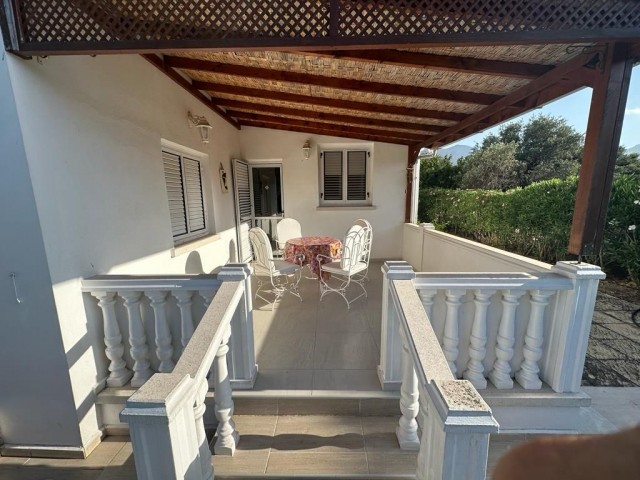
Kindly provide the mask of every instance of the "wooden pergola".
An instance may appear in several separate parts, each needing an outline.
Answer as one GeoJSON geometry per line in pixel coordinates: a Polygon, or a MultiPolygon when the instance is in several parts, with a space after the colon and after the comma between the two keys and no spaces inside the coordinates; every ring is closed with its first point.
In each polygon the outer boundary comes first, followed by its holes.
{"type": "Polygon", "coordinates": [[[593,253],[601,243],[632,66],[640,57],[640,0],[431,0],[350,1],[346,0],[171,0],[4,0],[0,12],[5,50],[24,57],[49,55],[139,53],[236,128],[251,126],[338,136],[407,145],[409,149],[407,184],[407,221],[411,196],[411,170],[422,147],[440,147],[507,120],[584,87],[594,88],[570,240],[570,252],[579,255],[593,253]]]}

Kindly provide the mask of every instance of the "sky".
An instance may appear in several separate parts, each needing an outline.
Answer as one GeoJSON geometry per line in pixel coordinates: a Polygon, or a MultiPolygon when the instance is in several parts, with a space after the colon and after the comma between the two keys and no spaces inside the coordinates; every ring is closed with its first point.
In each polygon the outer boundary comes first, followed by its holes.
{"type": "MultiPolygon", "coordinates": [[[[581,90],[514,119],[527,121],[533,116],[541,114],[564,117],[575,129],[582,133],[586,131],[591,95],[591,88],[585,88],[581,90]]],[[[633,68],[631,81],[621,138],[621,145],[630,148],[640,144],[640,65],[633,68]]],[[[491,133],[497,133],[500,127],[494,127],[485,131],[466,138],[446,146],[448,147],[461,144],[472,146],[479,142],[487,135],[491,133]]]]}

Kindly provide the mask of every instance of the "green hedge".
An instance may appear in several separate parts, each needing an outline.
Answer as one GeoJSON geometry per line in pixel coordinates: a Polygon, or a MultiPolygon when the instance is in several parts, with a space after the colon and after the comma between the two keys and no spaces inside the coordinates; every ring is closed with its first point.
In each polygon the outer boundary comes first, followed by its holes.
{"type": "MultiPolygon", "coordinates": [[[[551,263],[568,258],[567,248],[577,186],[577,177],[572,177],[564,180],[551,180],[508,191],[425,189],[420,191],[419,212],[420,221],[434,223],[439,229],[493,246],[551,263]]],[[[640,285],[640,232],[628,228],[636,224],[640,229],[640,178],[621,175],[615,178],[609,209],[604,245],[601,257],[590,259],[602,264],[607,272],[620,277],[628,277],[640,285]]]]}

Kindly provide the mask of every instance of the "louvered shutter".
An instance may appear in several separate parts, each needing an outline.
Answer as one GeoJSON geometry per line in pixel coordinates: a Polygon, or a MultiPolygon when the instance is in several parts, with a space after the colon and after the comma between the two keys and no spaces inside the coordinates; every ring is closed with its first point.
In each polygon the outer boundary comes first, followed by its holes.
{"type": "Polygon", "coordinates": [[[186,191],[187,216],[189,232],[192,233],[205,229],[205,218],[204,203],[200,162],[183,156],[184,170],[184,184],[186,191]]]}
{"type": "Polygon", "coordinates": [[[367,151],[347,151],[347,200],[353,201],[362,200],[366,200],[367,188],[367,170],[366,166],[367,158],[367,151]]]}
{"type": "Polygon", "coordinates": [[[185,198],[183,184],[182,170],[180,156],[163,151],[163,158],[165,178],[169,204],[170,218],[173,237],[179,236],[187,233],[187,224],[185,198]]]}
{"type": "Polygon", "coordinates": [[[325,151],[323,154],[323,187],[324,201],[338,200],[338,201],[343,199],[343,166],[342,151],[325,151]]]}

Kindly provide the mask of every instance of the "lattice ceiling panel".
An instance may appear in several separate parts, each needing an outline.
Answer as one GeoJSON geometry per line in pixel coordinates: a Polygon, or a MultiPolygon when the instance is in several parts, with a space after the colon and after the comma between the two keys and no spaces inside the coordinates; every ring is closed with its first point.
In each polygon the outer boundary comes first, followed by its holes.
{"type": "Polygon", "coordinates": [[[356,42],[366,43],[372,39],[407,38],[424,41],[455,36],[509,34],[520,32],[579,31],[628,30],[637,37],[640,26],[640,2],[636,0],[421,0],[401,0],[370,2],[346,0],[171,0],[14,0],[3,5],[15,4],[18,42],[27,45],[48,44],[59,49],[66,43],[74,43],[78,49],[99,45],[122,44],[122,48],[143,48],[179,42],[175,48],[185,48],[207,40],[208,46],[217,48],[236,45],[295,45],[297,39],[312,44],[315,39],[321,44],[356,42]]]}

